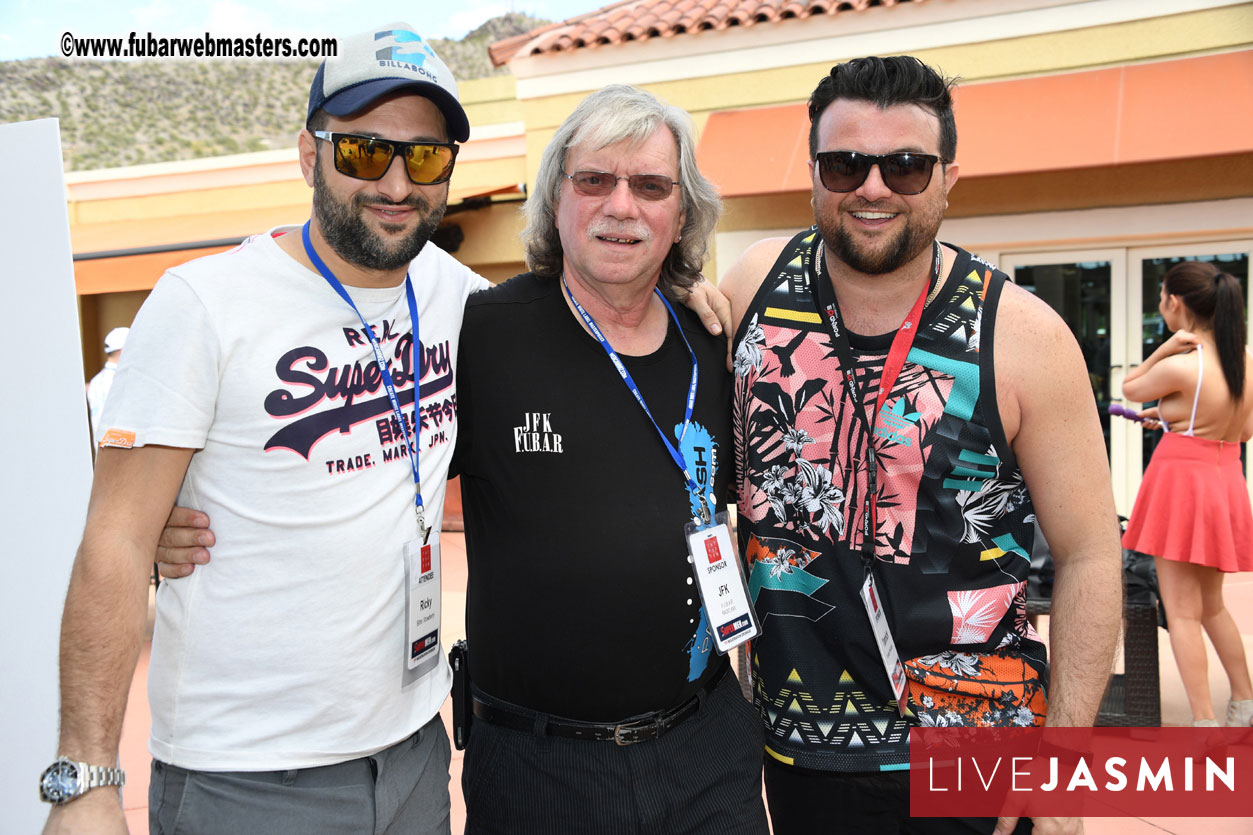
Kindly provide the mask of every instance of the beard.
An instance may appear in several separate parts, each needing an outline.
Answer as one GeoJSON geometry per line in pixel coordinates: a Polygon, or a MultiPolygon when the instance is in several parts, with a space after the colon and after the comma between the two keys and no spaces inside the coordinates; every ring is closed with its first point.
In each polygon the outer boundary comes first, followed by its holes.
{"type": "MultiPolygon", "coordinates": [[[[827,248],[842,262],[860,274],[881,275],[895,272],[931,247],[943,219],[943,195],[939,199],[919,207],[910,213],[903,228],[890,237],[867,245],[864,238],[859,240],[845,225],[839,213],[815,213],[818,229],[827,248]]],[[[875,206],[867,204],[851,210],[875,210],[875,206]]]]}
{"type": "MultiPolygon", "coordinates": [[[[346,261],[361,268],[379,271],[392,271],[408,264],[419,254],[436,230],[444,215],[446,204],[442,202],[437,208],[418,194],[398,203],[358,193],[348,201],[340,201],[326,184],[320,163],[314,166],[314,184],[313,207],[323,237],[334,251],[346,261]],[[364,217],[365,205],[413,208],[419,213],[419,220],[414,229],[402,238],[390,243],[368,227],[364,217]]],[[[383,229],[401,231],[402,225],[384,224],[383,229]]]]}

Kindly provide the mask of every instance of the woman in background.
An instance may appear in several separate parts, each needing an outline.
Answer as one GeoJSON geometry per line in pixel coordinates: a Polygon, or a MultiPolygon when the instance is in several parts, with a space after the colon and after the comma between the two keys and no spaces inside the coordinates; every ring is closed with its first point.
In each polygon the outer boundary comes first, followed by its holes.
{"type": "Polygon", "coordinates": [[[1253,571],[1253,514],[1240,460],[1240,444],[1253,436],[1253,396],[1246,396],[1246,382],[1253,372],[1253,357],[1248,356],[1242,291],[1236,279],[1207,262],[1185,261],[1165,274],[1158,307],[1172,336],[1141,365],[1128,373],[1123,384],[1123,397],[1136,403],[1159,399],[1159,405],[1140,414],[1176,429],[1164,434],[1145,473],[1123,541],[1124,547],[1153,555],[1169,626],[1171,645],[1189,701],[1195,726],[1216,726],[1208,680],[1207,655],[1201,630],[1208,634],[1231,684],[1226,725],[1247,727],[1253,717],[1253,691],[1241,635],[1223,600],[1222,587],[1226,572],[1253,571]]]}

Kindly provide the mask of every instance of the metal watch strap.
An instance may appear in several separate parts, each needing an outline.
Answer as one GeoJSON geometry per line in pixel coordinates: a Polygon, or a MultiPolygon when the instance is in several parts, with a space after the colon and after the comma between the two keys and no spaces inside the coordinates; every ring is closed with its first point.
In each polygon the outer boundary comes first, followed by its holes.
{"type": "Polygon", "coordinates": [[[85,767],[87,779],[83,791],[85,792],[98,787],[121,787],[125,785],[125,774],[122,768],[116,767],[107,767],[78,763],[80,769],[85,767]]]}

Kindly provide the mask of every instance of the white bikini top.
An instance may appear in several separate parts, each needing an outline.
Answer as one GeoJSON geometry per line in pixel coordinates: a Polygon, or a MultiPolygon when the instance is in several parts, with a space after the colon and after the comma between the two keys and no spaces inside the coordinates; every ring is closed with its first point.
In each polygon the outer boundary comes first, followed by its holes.
{"type": "MultiPolygon", "coordinates": [[[[1202,351],[1202,346],[1199,342],[1197,345],[1198,363],[1198,380],[1194,396],[1194,400],[1188,429],[1181,434],[1187,436],[1194,436],[1194,427],[1196,414],[1198,406],[1204,370],[1202,351]]],[[[1253,346],[1246,346],[1246,353],[1253,357],[1253,346]]],[[[1169,430],[1164,421],[1163,427],[1167,432],[1169,430]]]]}
{"type": "Polygon", "coordinates": [[[1204,368],[1202,350],[1202,345],[1198,342],[1197,346],[1198,364],[1198,381],[1196,387],[1190,420],[1187,430],[1181,434],[1185,436],[1194,436],[1194,429],[1195,421],[1201,390],[1201,385],[1203,380],[1204,368]]]}

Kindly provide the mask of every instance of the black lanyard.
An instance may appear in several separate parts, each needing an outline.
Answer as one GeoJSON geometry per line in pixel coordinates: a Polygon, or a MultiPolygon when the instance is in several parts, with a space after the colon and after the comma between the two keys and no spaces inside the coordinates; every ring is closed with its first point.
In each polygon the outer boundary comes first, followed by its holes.
{"type": "Polygon", "coordinates": [[[863,516],[862,560],[868,572],[875,552],[877,513],[878,467],[874,444],[874,428],[877,418],[898,378],[915,338],[930,289],[939,281],[942,262],[941,247],[934,241],[933,278],[922,290],[912,309],[896,332],[881,376],[879,390],[873,413],[867,417],[862,390],[857,385],[853,352],[841,314],[819,239],[810,248],[809,278],[818,312],[825,319],[832,336],[832,344],[840,364],[843,380],[856,415],[866,431],[867,467],[868,483],[863,516]]]}

